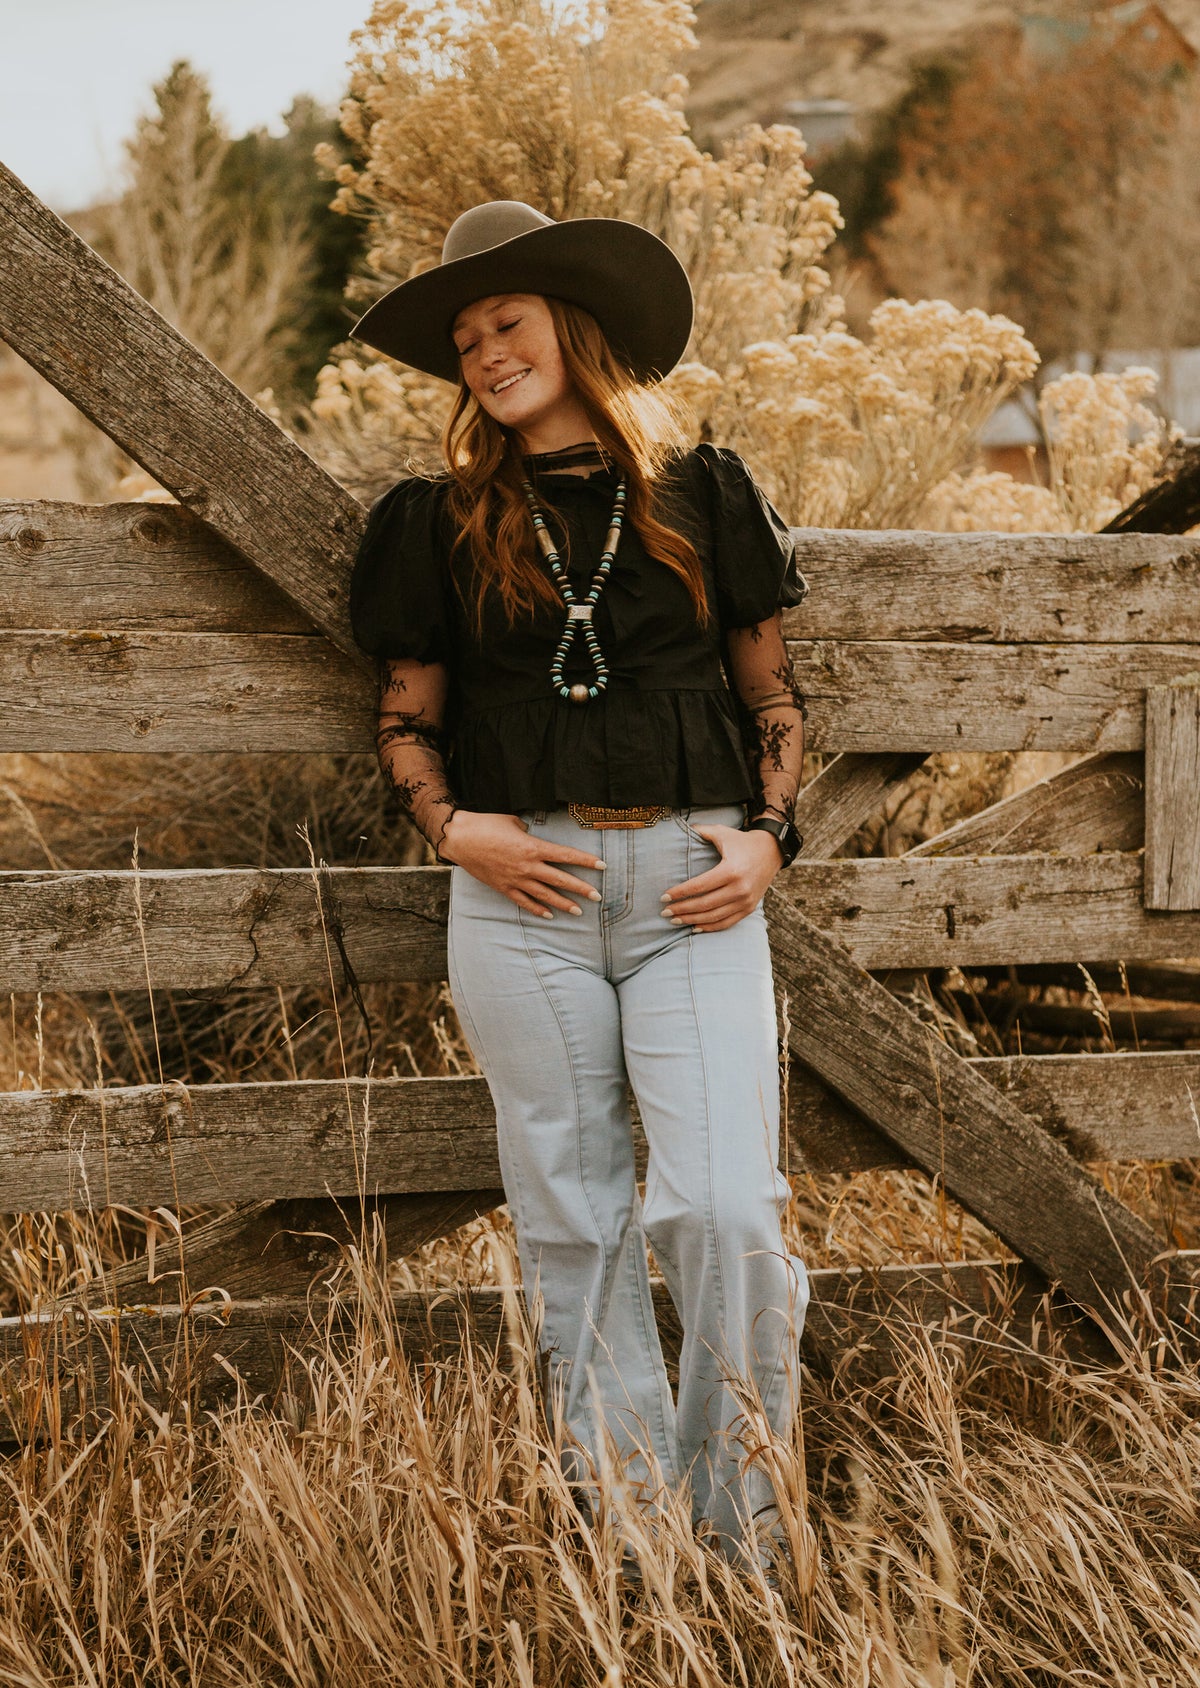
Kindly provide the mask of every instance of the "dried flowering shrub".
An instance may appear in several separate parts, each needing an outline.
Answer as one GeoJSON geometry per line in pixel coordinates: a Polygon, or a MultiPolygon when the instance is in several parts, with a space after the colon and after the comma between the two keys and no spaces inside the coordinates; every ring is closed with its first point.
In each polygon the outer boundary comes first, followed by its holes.
{"type": "MultiPolygon", "coordinates": [[[[341,122],[360,162],[339,164],[328,147],[317,151],[337,179],[334,208],[370,221],[369,270],[348,291],[362,308],[394,283],[437,262],[446,228],[464,209],[491,198],[527,199],[555,217],[599,215],[633,218],[666,239],[687,267],[697,299],[696,325],[686,359],[665,383],[695,432],[740,450],[789,520],[806,525],[854,527],[913,526],[1031,531],[1099,525],[1111,498],[1148,483],[1161,456],[1153,432],[1128,406],[1126,385],[1048,387],[1049,427],[1063,438],[1052,450],[1050,487],[1032,486],[970,466],[982,424],[1039,364],[1034,347],[1013,320],[944,302],[888,300],[873,313],[867,339],[848,334],[823,261],[842,223],[835,200],[813,189],[801,134],[789,126],[744,129],[719,158],[698,149],[687,130],[682,62],[694,43],[692,6],[679,0],[378,0],[359,32],[341,122]]],[[[304,421],[307,446],[362,497],[380,490],[405,468],[435,461],[451,388],[360,350],[335,348],[304,421]]]]}
{"type": "Polygon", "coordinates": [[[1051,488],[1069,531],[1096,531],[1154,483],[1171,442],[1179,436],[1147,405],[1157,386],[1157,374],[1149,368],[1129,368],[1119,373],[1086,374],[1072,371],[1046,386],[1039,405],[1048,451],[1051,488]]]}
{"type": "MultiPolygon", "coordinates": [[[[446,228],[462,210],[490,198],[523,198],[556,217],[600,215],[634,219],[666,239],[688,268],[698,302],[692,356],[718,380],[747,343],[820,326],[839,311],[820,260],[841,225],[834,199],[812,191],[801,135],[789,126],[747,129],[719,160],[699,150],[688,133],[683,107],[688,85],[678,63],[694,43],[692,7],[679,0],[593,0],[571,7],[534,0],[471,0],[466,6],[381,0],[360,32],[342,124],[365,163],[336,165],[330,148],[317,150],[338,181],[333,208],[371,219],[368,265],[381,278],[357,277],[348,291],[359,305],[437,260],[446,228]]],[[[408,375],[372,385],[358,358],[335,357],[322,373],[311,416],[312,447],[350,484],[377,484],[375,443],[391,434],[403,454],[431,455],[450,392],[408,375]],[[369,464],[354,463],[360,427],[369,464]]]]}
{"type": "Polygon", "coordinates": [[[1051,488],[1017,479],[1007,473],[977,467],[964,471],[954,471],[934,488],[923,507],[922,526],[933,531],[964,532],[1042,533],[1063,531],[1063,514],[1051,488]]]}
{"type": "Polygon", "coordinates": [[[907,302],[890,299],[872,313],[870,341],[860,340],[837,327],[749,345],[722,380],[692,368],[677,376],[708,432],[746,454],[781,509],[797,524],[834,527],[898,527],[915,526],[932,492],[970,452],[980,427],[1008,393],[1034,373],[1038,356],[1015,323],[977,310],[959,311],[945,301],[907,302]]]}
{"type": "Polygon", "coordinates": [[[382,358],[367,362],[346,355],[318,371],[316,392],[308,409],[306,444],[311,451],[315,435],[317,454],[341,483],[365,498],[392,482],[404,465],[435,467],[439,453],[436,445],[448,407],[450,389],[440,381],[382,358]]]}
{"type": "MultiPolygon", "coordinates": [[[[591,0],[564,5],[544,0],[377,0],[364,27],[355,33],[349,93],[341,108],[342,129],[367,160],[360,169],[345,163],[336,169],[335,209],[370,216],[373,237],[366,262],[388,286],[437,261],[445,229],[463,209],[491,199],[522,199],[553,217],[622,216],[654,226],[657,200],[698,154],[688,138],[682,103],[688,85],[676,68],[681,55],[694,45],[692,7],[683,0],[591,0]]],[[[351,297],[369,301],[383,289],[363,277],[351,297]]],[[[335,162],[329,148],[317,152],[331,167],[335,162]]]]}
{"type": "Polygon", "coordinates": [[[1071,372],[1047,384],[1037,401],[1042,432],[1047,442],[1049,485],[1036,485],[979,469],[951,474],[936,487],[924,507],[921,526],[949,531],[1058,532],[1095,532],[1154,483],[1177,433],[1148,405],[1158,382],[1154,370],[1132,367],[1117,374],[1071,372]]]}

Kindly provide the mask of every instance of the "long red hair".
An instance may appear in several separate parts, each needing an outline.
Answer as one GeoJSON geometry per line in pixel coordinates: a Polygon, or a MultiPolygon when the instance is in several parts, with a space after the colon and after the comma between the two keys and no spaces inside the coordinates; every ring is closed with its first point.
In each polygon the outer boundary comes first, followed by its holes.
{"type": "MultiPolygon", "coordinates": [[[[686,585],[701,625],[710,620],[700,562],[693,543],[655,515],[655,485],[672,456],[687,449],[688,441],[676,413],[664,395],[639,383],[613,350],[595,318],[583,307],[546,295],[567,375],[601,449],[626,474],[626,521],[636,529],[649,556],[673,571],[686,585]]],[[[466,544],[475,561],[477,590],[473,610],[478,630],[486,591],[495,588],[511,622],[532,612],[537,602],[561,606],[561,596],[539,563],[528,507],[522,490],[520,456],[515,444],[463,383],[441,438],[443,451],[452,479],[446,507],[458,533],[454,549],[466,544]]]]}

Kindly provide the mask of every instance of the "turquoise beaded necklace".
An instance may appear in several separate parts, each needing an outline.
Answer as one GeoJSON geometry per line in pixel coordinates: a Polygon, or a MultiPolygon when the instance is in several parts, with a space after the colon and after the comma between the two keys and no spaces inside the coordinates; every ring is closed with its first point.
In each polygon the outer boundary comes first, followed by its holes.
{"type": "Polygon", "coordinates": [[[626,496],[626,481],[623,473],[619,478],[604,549],[587,593],[581,601],[576,598],[529,479],[523,477],[522,485],[531,512],[536,538],[562,596],[567,611],[562,635],[551,664],[550,677],[552,687],[563,700],[578,704],[590,703],[605,690],[608,682],[608,667],[594,630],[593,613],[611,571],[620,540],[626,496]],[[565,662],[580,633],[593,666],[594,678],[591,684],[568,684],[564,677],[565,662]]]}

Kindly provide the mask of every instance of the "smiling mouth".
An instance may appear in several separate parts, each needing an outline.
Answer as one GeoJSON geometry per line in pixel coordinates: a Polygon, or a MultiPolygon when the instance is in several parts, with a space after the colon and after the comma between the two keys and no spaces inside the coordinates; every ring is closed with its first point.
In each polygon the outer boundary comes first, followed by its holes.
{"type": "Polygon", "coordinates": [[[527,368],[498,383],[491,388],[493,395],[503,392],[529,374],[531,370],[527,368]]]}

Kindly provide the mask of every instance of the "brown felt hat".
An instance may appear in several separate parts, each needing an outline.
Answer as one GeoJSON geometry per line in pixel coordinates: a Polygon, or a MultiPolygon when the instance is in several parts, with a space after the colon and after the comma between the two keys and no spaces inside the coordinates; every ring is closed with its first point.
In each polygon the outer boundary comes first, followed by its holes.
{"type": "Polygon", "coordinates": [[[553,296],[582,306],[595,317],[615,351],[623,357],[639,380],[650,382],[665,376],[681,358],[691,333],[694,305],[686,269],[662,240],[636,224],[612,218],[582,218],[556,222],[521,201],[492,201],[466,211],[449,227],[440,263],[387,291],[356,323],[350,335],[404,363],[457,384],[460,363],[451,338],[452,323],[462,307],[491,294],[530,293],[553,296]]]}

